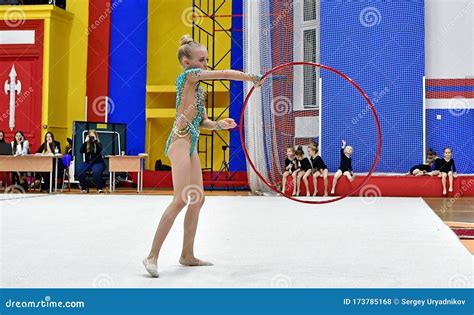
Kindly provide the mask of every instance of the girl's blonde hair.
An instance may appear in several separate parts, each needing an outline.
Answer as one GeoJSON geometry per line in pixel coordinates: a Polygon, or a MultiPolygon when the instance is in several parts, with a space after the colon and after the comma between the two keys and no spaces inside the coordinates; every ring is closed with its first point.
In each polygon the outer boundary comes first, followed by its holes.
{"type": "Polygon", "coordinates": [[[182,61],[185,57],[189,59],[192,59],[192,50],[196,48],[203,47],[203,45],[199,43],[194,41],[192,37],[189,35],[186,35],[182,36],[179,43],[180,47],[178,48],[178,52],[177,56],[179,61],[181,65],[183,65],[182,61]]]}
{"type": "Polygon", "coordinates": [[[312,143],[308,145],[308,148],[312,150],[317,154],[319,150],[317,145],[313,143],[312,143]]]}
{"type": "Polygon", "coordinates": [[[296,150],[295,149],[293,146],[289,146],[288,145],[287,150],[291,150],[294,154],[296,150]]]}

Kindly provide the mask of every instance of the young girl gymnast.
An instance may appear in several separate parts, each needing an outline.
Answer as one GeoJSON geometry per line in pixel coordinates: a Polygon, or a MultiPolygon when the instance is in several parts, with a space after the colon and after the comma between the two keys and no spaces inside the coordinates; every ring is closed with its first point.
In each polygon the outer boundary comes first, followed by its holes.
{"type": "Polygon", "coordinates": [[[188,204],[188,197],[191,197],[184,220],[184,235],[182,251],[179,261],[184,266],[211,266],[212,263],[198,259],[194,254],[194,241],[198,223],[199,213],[204,202],[203,182],[200,161],[196,148],[200,132],[200,127],[210,130],[217,130],[230,129],[236,127],[234,119],[228,118],[217,121],[213,121],[208,118],[203,100],[204,91],[199,85],[200,80],[227,80],[252,81],[257,88],[263,84],[262,76],[250,74],[232,70],[207,71],[208,55],[207,49],[199,43],[195,42],[189,35],[185,35],[181,39],[178,51],[178,59],[184,70],[176,79],[177,94],[176,99],[176,117],[166,145],[165,153],[171,161],[174,194],[172,202],[168,206],[162,216],[153,239],[151,250],[147,257],[142,260],[147,272],[153,277],[158,277],[157,262],[163,243],[180,211],[188,204]],[[196,200],[190,196],[196,194],[195,188],[199,196],[196,200]]]}
{"type": "Polygon", "coordinates": [[[447,147],[444,150],[444,158],[439,158],[435,160],[435,165],[433,175],[438,175],[441,179],[443,191],[443,195],[447,195],[446,186],[446,176],[449,180],[449,192],[453,192],[453,178],[457,178],[457,173],[454,161],[452,158],[452,152],[451,148],[447,147]]]}
{"type": "Polygon", "coordinates": [[[296,169],[296,162],[295,151],[294,147],[290,146],[288,146],[286,151],[287,157],[285,160],[285,167],[284,171],[282,175],[282,184],[281,191],[284,195],[285,194],[286,188],[287,177],[292,175],[293,181],[294,191],[295,193],[296,185],[296,175],[297,175],[295,171],[296,169]]]}
{"type": "Polygon", "coordinates": [[[299,146],[295,153],[297,161],[298,169],[296,177],[297,178],[296,183],[296,192],[295,196],[300,196],[301,179],[303,179],[306,191],[306,196],[310,196],[310,192],[309,187],[308,178],[311,174],[311,164],[309,160],[304,155],[303,147],[299,146]]]}
{"type": "Polygon", "coordinates": [[[332,185],[331,194],[334,195],[335,193],[336,185],[338,180],[342,175],[346,176],[351,183],[355,178],[352,168],[352,161],[351,156],[353,152],[353,148],[350,146],[346,146],[346,141],[342,139],[341,155],[340,166],[336,173],[335,173],[332,185]]]}
{"type": "Polygon", "coordinates": [[[317,155],[318,151],[318,146],[315,144],[310,144],[308,147],[308,153],[310,157],[309,160],[311,164],[313,180],[314,190],[313,196],[317,196],[317,181],[318,177],[323,177],[324,185],[324,196],[328,196],[328,170],[321,156],[317,155]]]}
{"type": "Polygon", "coordinates": [[[430,149],[427,153],[426,160],[427,161],[423,164],[419,164],[414,166],[410,168],[409,172],[405,175],[421,176],[426,175],[433,175],[432,170],[432,165],[434,161],[435,161],[437,157],[436,152],[430,149]]]}

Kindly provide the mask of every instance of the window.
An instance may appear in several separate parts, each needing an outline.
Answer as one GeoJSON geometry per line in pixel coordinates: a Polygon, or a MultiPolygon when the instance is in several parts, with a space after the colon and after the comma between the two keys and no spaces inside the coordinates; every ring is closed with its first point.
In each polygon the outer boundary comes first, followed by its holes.
{"type": "MultiPolygon", "coordinates": [[[[319,63],[319,0],[294,0],[294,58],[295,61],[307,61],[319,63]]],[[[303,67],[295,67],[295,71],[294,76],[295,80],[294,99],[294,106],[295,110],[312,109],[318,108],[319,83],[320,69],[315,67],[305,66],[303,67]]]]}

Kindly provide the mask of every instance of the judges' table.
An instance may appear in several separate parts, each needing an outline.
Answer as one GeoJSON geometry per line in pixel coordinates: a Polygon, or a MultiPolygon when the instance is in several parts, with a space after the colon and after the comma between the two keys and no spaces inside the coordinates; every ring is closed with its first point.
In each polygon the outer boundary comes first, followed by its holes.
{"type": "MultiPolygon", "coordinates": [[[[20,156],[0,155],[0,172],[48,172],[50,175],[50,188],[49,190],[51,194],[53,191],[52,187],[53,183],[53,162],[55,162],[54,165],[57,176],[58,172],[58,165],[59,161],[62,157],[61,153],[54,155],[24,155],[20,156]]],[[[55,187],[54,191],[57,192],[57,180],[55,180],[55,187]]]]}
{"type": "Polygon", "coordinates": [[[137,156],[121,156],[109,155],[105,157],[109,159],[110,185],[110,192],[115,191],[115,172],[137,172],[138,174],[137,192],[143,191],[143,170],[144,160],[149,156],[146,154],[140,154],[137,156]]]}

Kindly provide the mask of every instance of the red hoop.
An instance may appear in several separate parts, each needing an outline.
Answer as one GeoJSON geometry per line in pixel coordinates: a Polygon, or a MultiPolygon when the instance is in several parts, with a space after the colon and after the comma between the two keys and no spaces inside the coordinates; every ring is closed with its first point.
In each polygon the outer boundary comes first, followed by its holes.
{"type": "MultiPolygon", "coordinates": [[[[350,78],[341,72],[331,67],[316,63],[310,62],[290,62],[275,67],[273,68],[263,75],[262,79],[265,78],[272,73],[282,68],[297,65],[308,65],[322,68],[333,72],[345,79],[357,89],[367,102],[371,110],[377,126],[377,146],[376,157],[368,174],[361,183],[346,194],[328,200],[318,201],[301,200],[285,194],[283,196],[294,201],[309,204],[325,204],[337,201],[347,197],[362,187],[373,173],[379,161],[380,157],[382,143],[382,139],[380,123],[377,114],[373,105],[369,98],[361,88],[350,78]]],[[[277,193],[282,193],[265,180],[256,168],[249,156],[245,143],[245,138],[243,133],[244,117],[245,110],[249,99],[256,87],[252,87],[246,97],[243,106],[240,118],[240,122],[239,125],[241,141],[245,156],[250,165],[260,179],[270,188],[277,193]]]]}

